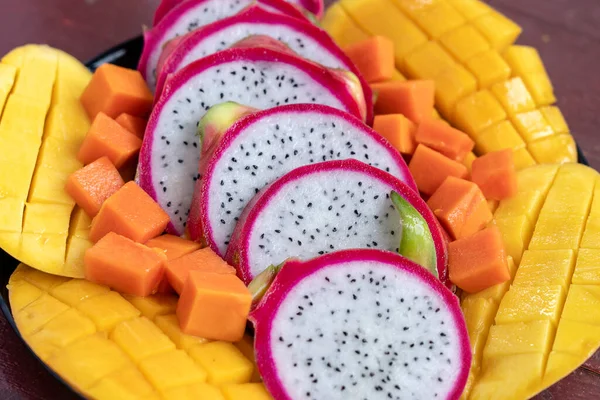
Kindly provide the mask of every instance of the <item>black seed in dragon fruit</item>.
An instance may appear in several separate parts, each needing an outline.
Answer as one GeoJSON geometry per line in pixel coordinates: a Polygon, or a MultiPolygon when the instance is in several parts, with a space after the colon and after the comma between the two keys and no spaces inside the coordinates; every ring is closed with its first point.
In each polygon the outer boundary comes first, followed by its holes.
{"type": "MultiPolygon", "coordinates": [[[[188,33],[203,26],[236,14],[252,4],[258,3],[270,10],[306,20],[304,16],[296,7],[281,0],[188,0],[171,5],[173,6],[152,29],[148,30],[144,33],[144,47],[139,61],[138,68],[151,90],[155,90],[157,74],[157,64],[163,48],[168,41],[188,33]]],[[[157,11],[161,10],[162,4],[157,11]]]]}
{"type": "Polygon", "coordinates": [[[199,171],[201,179],[196,188],[187,227],[192,239],[207,243],[218,254],[224,255],[236,223],[246,205],[258,191],[287,173],[300,166],[331,160],[355,158],[391,174],[404,182],[416,191],[416,186],[401,155],[381,136],[353,116],[328,106],[305,104],[281,106],[247,115],[229,128],[234,117],[248,112],[248,107],[225,102],[210,109],[201,122],[203,137],[209,143],[215,143],[222,134],[223,129],[227,130],[213,150],[201,159],[199,171]]]}
{"type": "MultiPolygon", "coordinates": [[[[424,218],[435,243],[443,244],[441,231],[427,205],[413,188],[386,172],[354,159],[347,159],[312,164],[297,168],[272,183],[257,194],[248,204],[242,213],[232,235],[225,259],[238,270],[238,275],[248,284],[267,267],[280,264],[290,257],[304,260],[335,251],[356,248],[369,248],[398,252],[403,226],[391,200],[391,193],[395,192],[415,208],[424,218]]],[[[437,271],[441,280],[446,280],[446,246],[438,245],[436,249],[437,271]]]]}
{"type": "MultiPolygon", "coordinates": [[[[340,109],[361,118],[365,115],[364,97],[359,87],[351,87],[338,71],[333,72],[319,65],[296,56],[288,49],[280,51],[272,44],[265,47],[249,47],[228,49],[196,61],[172,76],[167,82],[163,94],[155,105],[149,120],[140,154],[138,168],[138,184],[153,197],[170,216],[169,232],[180,235],[184,233],[195,184],[199,177],[198,172],[201,150],[196,136],[200,120],[211,106],[228,101],[233,101],[259,108],[269,108],[284,104],[305,103],[320,103],[340,109]]],[[[267,37],[269,41],[279,43],[267,37]]]]}
{"type": "Polygon", "coordinates": [[[255,328],[255,349],[257,366],[266,387],[274,398],[280,400],[320,399],[335,400],[359,399],[378,400],[423,399],[459,399],[466,383],[472,358],[467,331],[457,298],[426,270],[400,255],[380,250],[354,250],[336,252],[307,261],[292,260],[285,263],[266,294],[250,316],[255,328]]]}
{"type": "MultiPolygon", "coordinates": [[[[312,24],[283,14],[270,12],[260,5],[253,5],[236,15],[216,22],[198,29],[186,35],[173,39],[165,45],[159,60],[158,71],[157,96],[161,93],[164,82],[168,76],[195,61],[210,54],[226,49],[235,43],[251,35],[267,35],[284,43],[292,50],[300,56],[330,68],[336,68],[351,71],[359,78],[365,98],[367,110],[371,110],[372,92],[369,86],[353,63],[346,55],[334,42],[326,32],[312,24]]],[[[371,120],[372,116],[368,115],[367,121],[371,120]]]]}

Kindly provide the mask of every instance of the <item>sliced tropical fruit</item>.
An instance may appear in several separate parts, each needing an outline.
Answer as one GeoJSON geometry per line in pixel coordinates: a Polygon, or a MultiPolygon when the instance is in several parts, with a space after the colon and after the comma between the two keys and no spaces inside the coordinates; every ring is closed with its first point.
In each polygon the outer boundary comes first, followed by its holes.
{"type": "Polygon", "coordinates": [[[497,228],[502,232],[510,259],[515,261],[514,266],[509,264],[512,280],[477,293],[462,296],[462,308],[466,319],[473,352],[473,365],[470,382],[463,399],[502,399],[529,398],[563,378],[584,363],[600,346],[600,241],[593,239],[600,237],[597,212],[600,208],[600,174],[588,167],[573,163],[560,165],[549,164],[532,166],[517,173],[519,193],[512,198],[500,201],[495,214],[497,228]]]}
{"type": "Polygon", "coordinates": [[[255,372],[253,341],[248,337],[237,343],[214,341],[182,334],[175,313],[177,299],[176,295],[157,295],[146,297],[122,296],[106,287],[79,279],[72,279],[48,274],[20,264],[11,277],[8,286],[10,303],[17,327],[24,340],[42,361],[59,375],[77,391],[87,397],[99,400],[130,399],[222,399],[231,397],[233,392],[240,398],[270,399],[255,372]]]}
{"type": "Polygon", "coordinates": [[[43,45],[27,45],[14,50],[2,58],[0,65],[0,165],[11,165],[0,171],[0,247],[14,257],[38,269],[55,274],[73,277],[83,277],[82,254],[88,246],[86,231],[79,229],[75,239],[69,226],[75,203],[64,191],[64,186],[69,175],[83,166],[76,158],[78,149],[90,126],[89,120],[79,101],[79,97],[91,78],[91,74],[83,64],[64,52],[43,45]]]}

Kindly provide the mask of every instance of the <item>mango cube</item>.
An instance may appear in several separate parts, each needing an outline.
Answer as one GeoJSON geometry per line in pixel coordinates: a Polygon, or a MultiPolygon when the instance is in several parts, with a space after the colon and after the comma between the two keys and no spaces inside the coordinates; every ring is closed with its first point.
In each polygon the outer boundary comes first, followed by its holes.
{"type": "Polygon", "coordinates": [[[175,350],[175,344],[157,327],[148,319],[144,317],[124,321],[118,324],[110,334],[110,338],[116,343],[136,362],[155,354],[166,352],[171,350],[175,350]]]}
{"type": "Polygon", "coordinates": [[[561,285],[565,290],[570,283],[569,280],[573,270],[575,256],[573,250],[527,250],[524,253],[513,284],[516,286],[542,286],[561,285]]]}
{"type": "Polygon", "coordinates": [[[48,361],[48,365],[60,375],[66,378],[74,386],[81,389],[87,389],[109,374],[127,366],[130,362],[126,355],[119,349],[117,345],[107,339],[101,334],[96,334],[86,337],[71,344],[53,356],[48,361]]]}
{"type": "Polygon", "coordinates": [[[543,72],[545,69],[543,62],[536,48],[530,46],[518,45],[511,45],[503,54],[503,56],[513,71],[513,76],[523,76],[533,72],[543,72]]]}
{"type": "Polygon", "coordinates": [[[64,234],[68,233],[70,216],[72,211],[73,206],[53,204],[46,204],[26,203],[23,227],[23,232],[28,233],[64,234]]]}
{"type": "Polygon", "coordinates": [[[546,72],[542,71],[543,72],[530,72],[521,76],[532,95],[537,105],[542,106],[553,104],[556,102],[556,98],[554,94],[554,90],[551,82],[546,72]]]}
{"type": "Polygon", "coordinates": [[[548,387],[562,379],[580,366],[584,360],[580,355],[576,355],[567,354],[555,351],[552,351],[549,356],[543,380],[544,387],[548,387]]]}
{"type": "Polygon", "coordinates": [[[517,179],[518,187],[523,188],[527,188],[530,190],[537,190],[546,195],[559,169],[559,165],[537,165],[519,173],[517,179]]]}
{"type": "Polygon", "coordinates": [[[138,309],[142,314],[144,316],[153,321],[157,316],[174,313],[177,305],[177,298],[173,296],[156,294],[151,296],[143,297],[125,295],[126,299],[138,309]]]}
{"type": "Polygon", "coordinates": [[[522,187],[515,196],[504,200],[500,203],[494,215],[496,218],[500,218],[526,216],[532,221],[536,220],[542,206],[544,199],[541,192],[537,190],[523,190],[522,187]]]}
{"type": "MultiPolygon", "coordinates": [[[[593,249],[581,248],[578,252],[575,268],[572,278],[572,283],[577,285],[596,284],[600,284],[600,249],[593,249]]],[[[585,232],[584,237],[585,239],[585,232]]]]}
{"type": "Polygon", "coordinates": [[[174,350],[165,353],[161,353],[142,360],[139,366],[141,371],[150,382],[161,392],[174,387],[204,382],[206,381],[206,372],[199,366],[182,350],[174,350]]]}
{"type": "Polygon", "coordinates": [[[109,288],[105,286],[95,284],[85,280],[73,279],[60,284],[60,285],[54,287],[49,291],[52,295],[61,301],[73,307],[74,307],[82,301],[88,298],[109,292],[109,288]]]}
{"type": "Polygon", "coordinates": [[[25,205],[24,201],[10,197],[5,198],[0,198],[0,231],[20,233],[22,230],[25,205]]]}
{"type": "Polygon", "coordinates": [[[466,23],[466,21],[462,15],[455,10],[452,6],[445,2],[437,2],[432,6],[416,14],[415,19],[417,23],[430,37],[435,39],[440,37],[445,33],[455,29],[466,23]]]}
{"type": "Polygon", "coordinates": [[[515,263],[520,264],[522,253],[527,247],[532,236],[533,229],[533,225],[526,216],[515,217],[497,218],[495,223],[501,231],[507,254],[514,259],[515,263]]]}
{"type": "Polygon", "coordinates": [[[494,10],[472,21],[474,25],[487,39],[490,43],[492,47],[500,51],[505,49],[516,41],[522,30],[519,26],[505,16],[494,10]]]}
{"type": "Polygon", "coordinates": [[[29,202],[34,203],[46,203],[63,204],[73,206],[75,205],[75,201],[63,190],[70,173],[60,171],[59,169],[51,168],[42,165],[37,168],[31,182],[31,189],[29,198],[29,202]]]}
{"type": "Polygon", "coordinates": [[[513,158],[516,170],[518,171],[531,166],[535,165],[536,163],[533,157],[527,148],[521,148],[516,150],[515,150],[513,154],[513,158]]]}
{"type": "Polygon", "coordinates": [[[272,400],[272,398],[262,383],[248,383],[244,384],[236,384],[226,385],[222,387],[222,391],[224,395],[226,400],[272,400]]]}
{"type": "Polygon", "coordinates": [[[585,222],[585,217],[581,215],[564,214],[555,214],[543,213],[542,209],[529,245],[529,249],[536,250],[561,249],[578,249],[585,222]]]}
{"type": "Polygon", "coordinates": [[[63,271],[65,275],[81,278],[83,278],[84,272],[84,256],[86,251],[93,246],[93,243],[87,239],[79,237],[70,236],[67,243],[66,256],[63,271]]]}
{"type": "Polygon", "coordinates": [[[137,368],[130,367],[125,369],[117,371],[104,378],[99,382],[88,390],[88,393],[97,399],[109,399],[136,400],[149,395],[153,394],[154,390],[150,384],[137,368]]]}
{"type": "Polygon", "coordinates": [[[570,286],[562,315],[562,320],[566,320],[591,324],[596,325],[600,325],[600,286],[588,285],[574,285],[576,284],[570,286]]]}
{"type": "Polygon", "coordinates": [[[471,294],[467,294],[464,300],[474,301],[477,299],[483,299],[492,301],[497,305],[501,300],[510,287],[510,280],[502,283],[497,284],[479,292],[471,294]]]}
{"type": "Polygon", "coordinates": [[[0,170],[0,198],[11,197],[20,200],[26,200],[30,189],[40,143],[38,139],[27,141],[20,138],[15,139],[13,132],[5,129],[0,129],[0,148],[4,150],[0,155],[0,165],[10,165],[12,168],[4,168],[0,170]]]}
{"type": "Polygon", "coordinates": [[[595,179],[597,172],[589,167],[584,167],[574,164],[562,165],[549,192],[543,208],[542,213],[546,210],[560,210],[568,210],[569,214],[584,215],[588,214],[589,206],[592,201],[595,179]]]}
{"type": "Polygon", "coordinates": [[[540,111],[551,126],[555,133],[560,134],[565,133],[569,133],[569,128],[563,115],[559,108],[555,106],[546,106],[538,108],[540,111]]]}
{"type": "Polygon", "coordinates": [[[207,382],[218,386],[229,383],[246,383],[250,381],[254,368],[254,364],[243,355],[239,349],[232,344],[226,342],[216,341],[192,347],[189,351],[190,356],[207,372],[207,382]]]}
{"type": "Polygon", "coordinates": [[[465,65],[478,81],[478,88],[483,89],[487,88],[498,82],[503,82],[509,78],[511,70],[509,66],[499,54],[494,50],[490,50],[477,54],[466,61],[465,65]]]}
{"type": "Polygon", "coordinates": [[[320,23],[322,28],[327,31],[330,35],[341,48],[361,41],[369,37],[349,16],[339,3],[333,3],[328,9],[320,23]]]}
{"type": "Polygon", "coordinates": [[[68,281],[68,278],[60,276],[48,274],[38,270],[31,268],[29,268],[23,278],[25,280],[39,288],[44,291],[50,291],[54,288],[68,281]]]}
{"type": "Polygon", "coordinates": [[[537,320],[547,319],[554,323],[557,323],[564,301],[565,293],[561,285],[547,286],[521,286],[513,285],[501,302],[495,320],[497,324],[508,324],[518,322],[525,322],[537,320]]]}
{"type": "Polygon", "coordinates": [[[578,322],[565,319],[561,319],[557,331],[553,347],[553,351],[574,355],[581,356],[581,363],[597,349],[598,343],[598,339],[600,332],[600,326],[583,322],[578,322]]]}
{"type": "Polygon", "coordinates": [[[69,174],[83,167],[83,164],[76,159],[80,143],[74,140],[68,141],[59,139],[55,137],[45,137],[40,149],[37,165],[44,166],[45,168],[54,169],[69,174]]]}
{"type": "Polygon", "coordinates": [[[493,125],[507,118],[506,113],[500,104],[488,90],[482,90],[471,95],[459,101],[456,105],[454,111],[454,121],[458,127],[473,138],[476,138],[480,132],[493,125]]]}
{"type": "Polygon", "coordinates": [[[9,296],[10,306],[14,315],[34,301],[38,299],[44,292],[35,286],[30,283],[25,281],[21,281],[13,282],[11,281],[8,286],[9,292],[10,298],[9,296]]]}
{"type": "Polygon", "coordinates": [[[464,63],[473,57],[490,49],[490,45],[479,31],[471,25],[465,25],[449,32],[440,37],[440,41],[452,55],[462,63],[464,63]]]}
{"type": "MultiPolygon", "coordinates": [[[[44,125],[49,104],[49,99],[37,99],[28,94],[23,93],[19,94],[13,92],[8,98],[6,102],[0,123],[0,131],[7,132],[13,132],[12,139],[22,140],[40,143],[44,130],[44,125]]],[[[37,153],[39,149],[39,143],[38,146],[31,149],[37,153]]],[[[41,90],[37,89],[31,93],[41,93],[41,90]]],[[[19,74],[17,81],[21,81],[21,74],[19,74]]],[[[46,95],[51,96],[51,90],[46,95]]]]}
{"type": "Polygon", "coordinates": [[[478,153],[485,154],[496,151],[502,150],[507,148],[516,149],[523,148],[525,143],[509,121],[505,120],[482,131],[476,139],[476,144],[475,148],[478,153]]]}
{"type": "Polygon", "coordinates": [[[17,324],[22,335],[27,336],[33,334],[54,318],[66,311],[69,307],[46,293],[45,293],[21,310],[14,316],[17,324]]]}
{"type": "Polygon", "coordinates": [[[435,91],[436,105],[443,114],[447,117],[451,117],[453,108],[457,101],[474,92],[477,88],[477,84],[475,79],[469,71],[459,64],[455,65],[444,70],[434,78],[435,86],[435,91]]]}
{"type": "Polygon", "coordinates": [[[457,64],[450,54],[439,44],[433,41],[429,41],[424,45],[407,55],[404,61],[404,67],[408,75],[414,79],[432,79],[436,77],[445,70],[451,68],[457,64]]]}
{"type": "Polygon", "coordinates": [[[551,126],[538,109],[531,111],[515,114],[512,119],[518,132],[521,134],[521,135],[527,144],[554,134],[551,126]]]}
{"type": "Polygon", "coordinates": [[[67,234],[23,233],[21,237],[20,261],[28,265],[35,265],[48,271],[57,271],[63,269],[66,249],[67,234]]]}
{"type": "Polygon", "coordinates": [[[536,107],[534,100],[520,77],[516,77],[506,81],[497,83],[491,88],[492,92],[500,102],[509,115],[513,115],[534,110],[536,107]]]}
{"type": "Polygon", "coordinates": [[[528,144],[528,148],[532,155],[538,163],[561,163],[576,162],[578,157],[576,145],[573,137],[569,134],[559,134],[561,135],[551,136],[528,144]]]}
{"type": "MultiPolygon", "coordinates": [[[[498,306],[490,299],[466,296],[461,305],[467,328],[472,349],[475,355],[480,356],[490,327],[493,323],[494,316],[498,306]]],[[[475,359],[473,364],[477,364],[480,361],[475,359]]]]}
{"type": "Polygon", "coordinates": [[[76,306],[79,310],[92,319],[96,325],[99,331],[110,331],[120,322],[138,317],[141,313],[137,309],[128,302],[118,293],[111,291],[110,292],[85,299],[76,306]]]}
{"type": "Polygon", "coordinates": [[[166,400],[195,400],[199,399],[206,400],[226,400],[218,387],[204,383],[196,383],[191,385],[175,387],[164,391],[162,397],[166,400]]]}
{"type": "Polygon", "coordinates": [[[187,335],[181,331],[177,317],[173,313],[168,315],[160,315],[156,316],[154,322],[175,344],[178,349],[187,350],[196,345],[207,343],[208,340],[197,336],[187,335]]]}
{"type": "Polygon", "coordinates": [[[507,355],[533,353],[545,353],[549,352],[552,342],[554,329],[550,321],[546,320],[542,321],[538,321],[510,323],[512,324],[495,325],[490,328],[488,339],[483,353],[484,365],[489,365],[486,360],[494,357],[507,355]]]}

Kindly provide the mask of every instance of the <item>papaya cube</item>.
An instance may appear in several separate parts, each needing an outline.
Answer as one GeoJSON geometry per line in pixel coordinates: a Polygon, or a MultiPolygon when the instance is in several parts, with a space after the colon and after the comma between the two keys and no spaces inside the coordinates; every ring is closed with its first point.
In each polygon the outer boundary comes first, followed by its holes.
{"type": "Polygon", "coordinates": [[[161,249],[167,257],[167,260],[171,260],[175,259],[199,249],[201,247],[200,243],[189,240],[174,235],[166,234],[152,239],[145,243],[147,247],[161,249]]]}
{"type": "Polygon", "coordinates": [[[505,244],[507,254],[512,257],[517,264],[520,262],[524,249],[526,249],[531,239],[534,227],[530,220],[526,216],[496,218],[495,222],[502,234],[504,244],[505,244]]]}
{"type": "Polygon", "coordinates": [[[534,110],[536,107],[536,103],[520,77],[516,77],[505,81],[497,83],[490,88],[492,92],[500,102],[509,115],[514,115],[520,113],[534,110]]]}
{"type": "Polygon", "coordinates": [[[554,136],[549,136],[528,144],[528,149],[535,160],[539,163],[560,163],[577,162],[577,150],[575,142],[573,138],[570,134],[561,134],[554,136]]]}
{"type": "Polygon", "coordinates": [[[516,130],[511,122],[507,120],[505,120],[480,132],[476,139],[476,144],[475,148],[478,153],[484,154],[505,149],[519,149],[525,147],[525,143],[516,130]]]}
{"type": "Polygon", "coordinates": [[[190,271],[181,294],[176,313],[179,320],[181,328],[184,333],[203,337],[208,339],[234,342],[240,340],[243,336],[252,300],[252,295],[240,279],[232,274],[205,273],[201,271],[190,271]]]}
{"type": "Polygon", "coordinates": [[[88,85],[81,96],[80,100],[89,115],[90,119],[94,119],[98,113],[102,112],[115,119],[120,114],[125,113],[140,117],[145,117],[150,113],[153,103],[153,96],[140,73],[138,71],[128,69],[107,63],[102,65],[97,69],[88,85]]]}
{"type": "Polygon", "coordinates": [[[187,335],[182,332],[176,315],[172,314],[166,315],[159,315],[155,317],[154,321],[157,326],[174,342],[178,349],[184,350],[188,351],[191,347],[201,344],[208,343],[207,339],[197,336],[187,335]]]}
{"type": "Polygon", "coordinates": [[[220,341],[216,341],[193,347],[189,351],[190,356],[207,372],[207,382],[214,385],[219,386],[230,383],[249,383],[255,365],[249,360],[231,343],[220,341]]]}
{"type": "Polygon", "coordinates": [[[487,199],[502,200],[514,196],[517,192],[517,180],[513,160],[513,153],[511,149],[507,149],[488,153],[476,159],[473,163],[471,174],[472,181],[480,187],[484,195],[487,199]]]}
{"type": "Polygon", "coordinates": [[[142,315],[153,321],[158,316],[174,313],[177,305],[177,297],[172,295],[161,295],[157,294],[150,296],[143,297],[137,296],[126,296],[126,299],[143,314],[142,315]]]}
{"type": "Polygon", "coordinates": [[[98,214],[93,221],[89,236],[91,241],[96,242],[110,232],[114,232],[140,243],[146,242],[163,232],[169,221],[169,217],[155,201],[142,189],[134,182],[128,182],[105,201],[98,214]]]}
{"type": "Polygon", "coordinates": [[[521,322],[499,325],[495,325],[490,328],[489,336],[484,351],[484,359],[487,359],[498,356],[517,354],[538,353],[545,353],[549,352],[553,336],[553,327],[551,322],[547,320],[538,320],[527,322],[521,322]]]}
{"type": "Polygon", "coordinates": [[[474,75],[477,80],[479,89],[484,89],[489,87],[498,82],[504,81],[508,79],[511,71],[510,67],[502,57],[494,50],[489,50],[478,54],[466,61],[465,65],[470,72],[474,75]]]}
{"type": "Polygon", "coordinates": [[[19,328],[20,333],[25,336],[29,336],[42,328],[46,324],[54,318],[69,309],[67,305],[49,295],[44,293],[21,310],[15,315],[15,320],[19,328]]]}
{"type": "Polygon", "coordinates": [[[579,322],[562,318],[559,323],[553,348],[553,351],[579,356],[579,364],[583,363],[587,356],[592,354],[597,348],[598,337],[600,337],[600,326],[584,322],[579,322]]]}
{"type": "Polygon", "coordinates": [[[353,62],[367,82],[372,83],[390,80],[395,70],[394,49],[394,43],[386,37],[380,36],[374,36],[346,47],[344,51],[349,58],[353,62]]]}
{"type": "Polygon", "coordinates": [[[272,400],[271,396],[262,383],[248,383],[244,384],[235,384],[225,385],[221,388],[226,400],[272,400]]]}
{"type": "Polygon", "coordinates": [[[235,269],[227,264],[224,260],[211,249],[207,247],[188,254],[174,260],[166,262],[166,276],[170,284],[177,293],[181,294],[190,271],[201,271],[206,273],[229,274],[236,275],[235,269]]]}
{"type": "Polygon", "coordinates": [[[495,320],[497,324],[506,324],[518,322],[525,322],[539,320],[548,320],[555,324],[557,323],[563,306],[565,296],[565,292],[562,286],[558,285],[546,286],[529,286],[513,285],[506,295],[502,298],[495,320]]]}
{"type": "Polygon", "coordinates": [[[110,334],[110,338],[126,352],[136,363],[147,357],[172,350],[175,350],[175,345],[161,330],[148,319],[144,317],[124,321],[118,324],[110,334]]]}
{"type": "Polygon", "coordinates": [[[156,354],[141,361],[139,365],[140,369],[145,376],[155,388],[162,392],[173,387],[188,385],[205,382],[206,380],[206,372],[198,365],[182,350],[173,350],[165,353],[156,354]]]}
{"type": "Polygon", "coordinates": [[[474,148],[474,142],[464,133],[450,126],[445,122],[433,120],[424,120],[418,127],[415,138],[417,142],[441,153],[451,159],[458,161],[463,161],[466,156],[474,148]]]}
{"type": "MultiPolygon", "coordinates": [[[[579,249],[576,263],[574,273],[572,277],[572,283],[580,285],[596,284],[600,284],[600,249],[588,249],[583,248],[579,249]]],[[[11,305],[12,303],[12,297],[11,299],[11,305]]]]}
{"type": "Polygon", "coordinates": [[[429,199],[427,203],[446,231],[450,234],[453,239],[458,239],[472,235],[485,227],[493,218],[483,195],[477,185],[469,181],[449,176],[429,199]]]}
{"type": "Polygon", "coordinates": [[[99,331],[110,331],[119,323],[125,320],[131,319],[139,316],[140,312],[119,294],[115,292],[111,291],[110,292],[85,299],[76,306],[81,312],[92,319],[96,325],[99,331]]]}
{"type": "Polygon", "coordinates": [[[524,76],[532,72],[544,72],[545,68],[542,60],[536,48],[530,46],[520,45],[512,45],[506,49],[503,55],[512,70],[513,76],[524,76]]]}
{"type": "Polygon", "coordinates": [[[414,122],[413,122],[401,114],[375,115],[373,129],[386,139],[397,150],[403,154],[413,154],[416,148],[415,132],[417,128],[414,122]]]}
{"type": "Polygon", "coordinates": [[[79,161],[84,164],[88,164],[104,156],[108,157],[116,168],[120,168],[132,159],[140,151],[142,140],[130,132],[105,114],[101,112],[95,118],[81,146],[77,157],[79,161]]]}
{"type": "Polygon", "coordinates": [[[594,285],[571,285],[565,303],[562,315],[562,319],[567,320],[586,323],[594,325],[600,325],[600,286],[594,285]]]}
{"type": "Polygon", "coordinates": [[[194,400],[198,399],[207,400],[226,400],[218,387],[205,383],[195,383],[195,384],[171,388],[163,391],[162,395],[165,400],[194,400]]]}
{"type": "Polygon", "coordinates": [[[472,138],[476,138],[481,131],[505,119],[507,115],[501,105],[489,90],[482,90],[471,95],[459,101],[456,105],[454,111],[454,120],[458,128],[470,135],[472,138]]]}
{"type": "Polygon", "coordinates": [[[453,176],[457,178],[465,178],[468,172],[466,166],[460,163],[450,159],[439,153],[423,145],[418,145],[416,150],[409,164],[409,169],[413,176],[419,190],[423,193],[429,195],[433,194],[440,186],[448,176],[453,176]]]}
{"type": "Polygon", "coordinates": [[[128,130],[128,131],[136,136],[141,139],[143,139],[147,123],[145,119],[137,117],[124,113],[116,117],[115,121],[120,124],[124,128],[128,130]]]}
{"type": "Polygon", "coordinates": [[[563,115],[559,108],[555,106],[547,106],[543,107],[538,108],[542,114],[551,126],[554,132],[558,134],[569,133],[569,128],[563,115]]]}
{"type": "Polygon", "coordinates": [[[541,286],[560,285],[565,289],[570,283],[569,279],[571,276],[575,258],[573,250],[528,250],[524,252],[516,277],[512,285],[519,286],[541,286]]]}
{"type": "Polygon", "coordinates": [[[72,279],[52,288],[49,293],[59,300],[73,307],[77,306],[83,300],[99,295],[108,293],[111,290],[106,286],[100,285],[81,279],[72,279]]]}
{"type": "Polygon", "coordinates": [[[407,56],[404,61],[404,66],[408,76],[414,79],[433,79],[439,75],[443,71],[456,65],[456,61],[452,57],[441,45],[434,41],[430,41],[425,44],[407,56]]]}
{"type": "Polygon", "coordinates": [[[382,114],[403,114],[412,121],[418,123],[425,119],[429,118],[434,108],[434,93],[435,91],[434,82],[429,80],[415,80],[413,81],[396,81],[380,83],[372,85],[373,90],[377,93],[377,100],[375,104],[375,113],[379,115],[382,114]]]}
{"type": "Polygon", "coordinates": [[[99,241],[91,248],[86,251],[84,261],[86,279],[99,284],[108,286],[122,293],[140,296],[147,296],[155,293],[158,284],[163,278],[166,256],[116,233],[110,232],[99,241]]]}
{"type": "Polygon", "coordinates": [[[467,22],[464,17],[449,4],[445,2],[437,2],[430,7],[416,14],[415,19],[417,23],[428,35],[430,37],[434,39],[438,38],[447,32],[454,30],[467,22]]]}
{"type": "Polygon", "coordinates": [[[70,175],[65,186],[65,190],[86,213],[91,217],[96,216],[105,200],[117,191],[124,183],[118,171],[107,156],[98,159],[70,175]]]}
{"type": "Polygon", "coordinates": [[[523,79],[533,98],[538,106],[544,106],[552,104],[556,102],[556,98],[554,94],[554,90],[550,79],[545,71],[539,72],[530,72],[524,75],[523,74],[523,79]]]}
{"type": "Polygon", "coordinates": [[[86,392],[96,399],[111,399],[134,400],[153,394],[154,390],[150,384],[137,368],[131,367],[119,370],[105,377],[86,392]]]}
{"type": "Polygon", "coordinates": [[[527,148],[520,148],[515,150],[513,154],[514,158],[514,164],[517,171],[530,167],[536,164],[536,162],[533,157],[531,153],[529,152],[527,148]]]}
{"type": "Polygon", "coordinates": [[[512,117],[513,123],[527,144],[554,134],[555,133],[550,125],[539,110],[534,110],[517,114],[512,117]]]}
{"type": "Polygon", "coordinates": [[[65,377],[70,383],[81,390],[89,388],[106,376],[127,366],[130,362],[124,352],[119,349],[117,345],[98,333],[84,338],[73,343],[51,357],[48,361],[48,365],[61,376],[65,377]]]}
{"type": "Polygon", "coordinates": [[[490,49],[490,45],[485,38],[476,28],[471,25],[465,25],[443,35],[440,39],[440,41],[451,54],[462,63],[464,63],[473,57],[490,49]]]}
{"type": "Polygon", "coordinates": [[[522,30],[521,27],[505,16],[494,10],[472,21],[473,25],[487,38],[493,48],[502,51],[515,42],[522,30]]]}
{"type": "Polygon", "coordinates": [[[453,108],[457,101],[475,92],[477,88],[477,82],[475,78],[466,68],[458,64],[456,64],[443,71],[434,78],[436,92],[435,97],[437,106],[444,116],[449,119],[452,117],[453,108]]]}
{"type": "Polygon", "coordinates": [[[585,222],[585,217],[581,215],[563,214],[551,214],[542,212],[538,220],[532,237],[529,245],[529,249],[536,250],[561,249],[578,249],[585,222]]]}

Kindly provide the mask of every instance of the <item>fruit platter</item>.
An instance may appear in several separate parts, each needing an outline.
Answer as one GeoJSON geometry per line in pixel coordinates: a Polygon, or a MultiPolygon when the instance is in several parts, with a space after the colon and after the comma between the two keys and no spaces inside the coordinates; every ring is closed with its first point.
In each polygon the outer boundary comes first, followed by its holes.
{"type": "Polygon", "coordinates": [[[516,42],[523,28],[481,0],[340,0],[327,6],[320,0],[162,0],[143,35],[106,52],[85,64],[58,48],[28,43],[0,56],[0,244],[2,309],[20,337],[43,366],[76,397],[99,400],[160,399],[252,400],[421,399],[528,399],[538,396],[577,370],[600,349],[600,174],[587,165],[571,133],[538,50],[516,42]]]}

